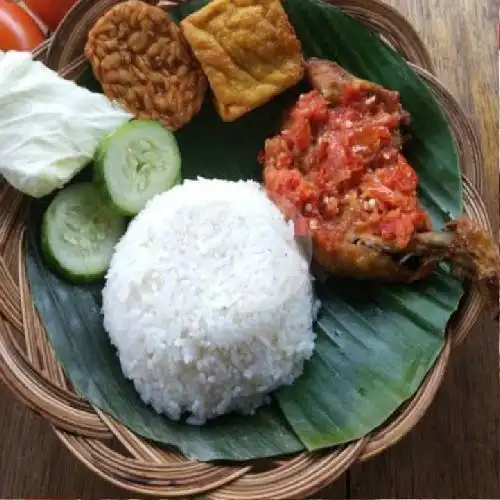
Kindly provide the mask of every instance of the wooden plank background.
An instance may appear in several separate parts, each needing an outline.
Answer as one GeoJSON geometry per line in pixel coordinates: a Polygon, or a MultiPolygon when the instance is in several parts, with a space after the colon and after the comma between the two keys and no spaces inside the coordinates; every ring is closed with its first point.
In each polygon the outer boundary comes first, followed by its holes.
{"type": "MultiPolygon", "coordinates": [[[[498,498],[500,494],[500,424],[499,420],[500,406],[498,370],[498,325],[485,315],[465,342],[455,354],[444,382],[431,409],[410,435],[390,450],[371,461],[353,468],[342,480],[315,497],[326,498],[498,498]]],[[[431,50],[436,67],[441,79],[461,102],[478,128],[485,157],[485,199],[497,233],[499,214],[498,131],[498,56],[496,50],[496,27],[498,11],[494,0],[387,0],[410,19],[431,50]]],[[[13,399],[7,389],[0,385],[0,497],[45,497],[114,498],[131,496],[103,481],[77,462],[58,442],[48,425],[13,399]]]]}
{"type": "MultiPolygon", "coordinates": [[[[498,498],[500,491],[500,423],[499,419],[500,409],[498,369],[498,326],[485,315],[452,358],[451,366],[434,403],[420,424],[400,443],[372,461],[352,469],[349,479],[349,493],[351,498],[498,498]]],[[[485,159],[485,190],[483,194],[498,234],[499,210],[498,127],[498,55],[496,48],[496,28],[498,9],[494,0],[389,0],[412,22],[430,50],[439,77],[463,105],[479,131],[485,159]]]]}

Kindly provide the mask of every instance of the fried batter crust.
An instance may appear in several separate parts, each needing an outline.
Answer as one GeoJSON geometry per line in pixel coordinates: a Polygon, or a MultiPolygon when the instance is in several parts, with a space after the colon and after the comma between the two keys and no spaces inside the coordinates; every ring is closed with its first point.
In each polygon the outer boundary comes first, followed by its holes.
{"type": "Polygon", "coordinates": [[[215,103],[219,114],[224,121],[232,121],[265,103],[288,88],[296,84],[303,76],[303,58],[301,52],[301,46],[283,8],[278,0],[214,0],[205,7],[189,16],[181,22],[181,28],[206,74],[215,97],[215,103]]]}
{"type": "Polygon", "coordinates": [[[208,84],[199,64],[193,55],[179,28],[162,9],[136,0],[130,0],[112,7],[91,29],[85,49],[85,55],[90,62],[94,73],[108,98],[115,99],[126,109],[138,118],[158,120],[171,130],[176,130],[188,123],[201,107],[208,84]]]}

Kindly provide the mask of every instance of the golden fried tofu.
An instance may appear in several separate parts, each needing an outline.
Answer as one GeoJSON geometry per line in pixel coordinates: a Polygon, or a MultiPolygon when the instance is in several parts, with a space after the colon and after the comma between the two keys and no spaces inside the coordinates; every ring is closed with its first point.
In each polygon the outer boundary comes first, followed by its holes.
{"type": "Polygon", "coordinates": [[[208,79],[215,98],[215,103],[219,114],[224,121],[232,121],[267,102],[302,79],[304,70],[300,43],[279,0],[214,0],[208,5],[181,21],[181,28],[185,36],[208,79]]]}

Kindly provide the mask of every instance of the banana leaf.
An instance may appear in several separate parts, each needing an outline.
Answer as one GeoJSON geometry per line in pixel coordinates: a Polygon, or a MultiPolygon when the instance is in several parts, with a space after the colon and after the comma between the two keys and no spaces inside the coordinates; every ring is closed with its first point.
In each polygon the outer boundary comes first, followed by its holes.
{"type": "MultiPolygon", "coordinates": [[[[122,375],[117,356],[103,329],[100,308],[102,282],[89,286],[76,286],[63,281],[49,271],[41,258],[39,242],[39,219],[49,200],[34,203],[27,233],[26,258],[31,293],[58,358],[76,391],[138,434],[159,443],[177,447],[189,458],[204,460],[240,460],[281,455],[304,449],[315,450],[345,443],[365,435],[381,425],[415,392],[441,351],[444,343],[444,330],[463,293],[462,285],[442,266],[429,280],[409,286],[389,285],[331,278],[315,285],[322,305],[315,327],[318,336],[315,354],[305,366],[304,374],[292,385],[278,390],[273,396],[273,403],[249,417],[234,415],[217,418],[201,428],[172,422],[142,403],[130,382],[122,375]]],[[[448,215],[457,216],[462,210],[461,180],[457,157],[449,127],[429,89],[403,59],[363,25],[337,8],[317,0],[283,0],[283,4],[302,44],[305,55],[335,60],[356,75],[399,91],[403,104],[412,116],[412,138],[404,152],[421,178],[420,196],[436,227],[441,227],[448,215]]],[[[257,156],[266,138],[278,131],[283,111],[308,86],[303,83],[233,123],[222,123],[209,98],[191,123],[177,133],[185,178],[201,176],[231,179],[262,179],[257,156]]],[[[175,10],[172,15],[178,20],[205,4],[206,0],[190,0],[175,10]]],[[[79,83],[95,90],[100,90],[89,69],[79,83]]]]}

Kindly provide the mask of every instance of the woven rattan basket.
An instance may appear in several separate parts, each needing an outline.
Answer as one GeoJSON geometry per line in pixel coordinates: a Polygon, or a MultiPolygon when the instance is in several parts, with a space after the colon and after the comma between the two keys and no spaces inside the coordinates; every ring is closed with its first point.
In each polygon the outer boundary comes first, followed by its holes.
{"type": "MultiPolygon", "coordinates": [[[[24,267],[23,240],[27,200],[5,185],[1,185],[0,193],[0,376],[19,399],[50,422],[57,436],[78,459],[103,478],[130,491],[142,494],[173,498],[205,494],[210,498],[224,500],[305,498],[333,482],[353,464],[377,455],[405,436],[417,423],[430,405],[439,387],[452,350],[463,340],[481,312],[483,301],[477,289],[470,289],[449,326],[443,351],[418,391],[385,425],[364,438],[344,446],[317,453],[300,453],[286,458],[233,465],[190,462],[174,450],[159,447],[137,436],[78,396],[71,388],[55,358],[47,337],[32,304],[24,267]]],[[[338,5],[373,28],[411,63],[432,90],[448,117],[456,141],[464,177],[465,210],[468,216],[491,232],[487,214],[479,193],[482,189],[482,162],[477,137],[461,107],[437,79],[428,53],[415,31],[400,14],[377,0],[332,0],[338,5]]],[[[67,78],[78,78],[86,64],[82,54],[87,33],[99,16],[120,0],[82,0],[67,16],[53,38],[36,51],[35,56],[67,78]]]]}

